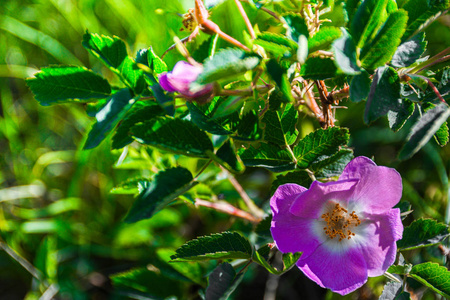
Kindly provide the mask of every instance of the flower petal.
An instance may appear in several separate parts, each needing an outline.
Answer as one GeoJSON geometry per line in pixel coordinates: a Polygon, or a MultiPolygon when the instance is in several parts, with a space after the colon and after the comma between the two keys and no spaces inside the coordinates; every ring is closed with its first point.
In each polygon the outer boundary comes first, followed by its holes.
{"type": "Polygon", "coordinates": [[[317,181],[312,182],[310,189],[300,195],[296,199],[292,204],[290,211],[293,214],[299,217],[313,219],[320,218],[324,205],[331,200],[336,200],[342,203],[346,203],[352,194],[353,193],[353,189],[358,180],[353,179],[349,180],[341,180],[333,182],[322,183],[317,181]]]}
{"type": "Polygon", "coordinates": [[[295,184],[286,184],[279,187],[272,197],[270,202],[273,213],[273,217],[271,227],[272,236],[279,250],[284,253],[304,252],[304,255],[312,253],[320,243],[312,231],[312,220],[308,219],[303,219],[295,216],[289,212],[289,208],[297,196],[307,189],[303,187],[295,184]]]}
{"type": "Polygon", "coordinates": [[[178,61],[180,62],[177,62],[172,71],[172,75],[177,79],[184,79],[190,82],[195,80],[202,71],[204,69],[201,67],[197,67],[192,65],[187,62],[183,61],[178,61]]]}
{"type": "Polygon", "coordinates": [[[356,234],[354,238],[360,249],[366,262],[368,271],[368,276],[373,277],[382,275],[395,261],[397,248],[396,241],[402,238],[403,228],[399,209],[392,209],[386,214],[366,216],[368,217],[355,231],[356,234]]]}
{"type": "Polygon", "coordinates": [[[353,195],[351,200],[358,203],[358,206],[362,206],[363,210],[375,214],[380,214],[388,211],[399,202],[402,194],[402,181],[399,173],[394,169],[376,165],[373,161],[366,157],[357,157],[350,162],[345,168],[339,180],[359,179],[358,183],[355,187],[353,195]]]}
{"type": "Polygon", "coordinates": [[[304,259],[300,258],[297,265],[302,271],[308,277],[322,287],[331,289],[333,291],[342,295],[348,294],[363,285],[367,281],[368,275],[365,260],[357,247],[347,249],[338,247],[334,251],[330,251],[330,246],[325,243],[316,249],[314,253],[304,259]]]}
{"type": "Polygon", "coordinates": [[[172,86],[168,80],[168,74],[170,73],[164,73],[159,76],[159,83],[163,89],[169,92],[176,92],[177,90],[172,86]]]}

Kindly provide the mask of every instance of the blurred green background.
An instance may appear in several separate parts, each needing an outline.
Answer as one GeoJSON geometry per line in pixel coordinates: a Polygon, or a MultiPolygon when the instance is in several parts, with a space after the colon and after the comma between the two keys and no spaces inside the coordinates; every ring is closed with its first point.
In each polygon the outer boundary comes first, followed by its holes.
{"type": "MultiPolygon", "coordinates": [[[[43,107],[36,102],[23,80],[45,66],[52,64],[70,64],[83,65],[114,81],[113,76],[80,45],[85,31],[119,36],[127,42],[130,54],[151,45],[159,56],[171,45],[174,34],[183,37],[188,33],[178,31],[182,25],[179,13],[184,14],[194,1],[124,0],[3,0],[0,10],[0,142],[0,244],[4,251],[0,251],[0,299],[40,299],[50,299],[57,293],[57,299],[118,299],[126,296],[115,294],[108,279],[110,274],[149,264],[164,268],[169,251],[160,248],[174,249],[188,239],[201,235],[228,230],[232,226],[243,231],[250,231],[252,227],[244,222],[234,222],[225,215],[187,205],[180,205],[163,211],[150,220],[129,224],[120,223],[133,201],[132,195],[109,194],[111,189],[126,179],[145,174],[135,169],[136,165],[161,168],[184,163],[156,152],[132,148],[129,157],[148,157],[144,160],[115,166],[121,152],[111,152],[108,141],[93,150],[81,151],[84,139],[94,120],[88,116],[84,104],[58,105],[43,107]]],[[[389,131],[384,119],[369,127],[362,123],[364,104],[343,103],[351,109],[338,111],[339,125],[350,128],[355,155],[374,156],[378,164],[396,167],[404,179],[404,200],[412,202],[415,218],[425,216],[444,221],[447,207],[450,155],[448,147],[441,149],[432,141],[411,160],[400,164],[395,158],[408,129],[395,134],[389,131]]],[[[279,280],[278,299],[319,299],[326,293],[304,278],[295,268],[279,280]]],[[[272,178],[268,171],[252,169],[238,178],[257,203],[266,207],[272,178]]],[[[250,269],[241,288],[235,294],[235,299],[262,299],[267,280],[275,280],[257,267],[250,269]]],[[[449,15],[431,25],[427,30],[429,44],[428,55],[434,55],[450,45],[449,15]]],[[[224,31],[241,38],[242,32],[233,32],[232,22],[243,22],[230,10],[235,9],[231,1],[225,1],[222,8],[230,11],[226,19],[214,20],[222,24],[224,31]]],[[[433,246],[421,252],[421,257],[412,252],[410,259],[439,261],[439,253],[433,246]]],[[[181,56],[172,50],[165,59],[170,69],[181,56]]],[[[154,277],[152,284],[168,285],[168,289],[178,288],[173,282],[154,277]]],[[[306,118],[302,130],[305,135],[316,125],[306,118]]],[[[376,293],[380,293],[379,278],[368,282],[376,293]]],[[[223,181],[222,186],[204,186],[220,193],[222,187],[229,189],[229,183],[223,181]]],[[[249,16],[261,26],[267,26],[257,13],[249,16]]],[[[196,289],[187,291],[186,299],[195,299],[196,289]]],[[[366,291],[368,300],[373,296],[373,291],[366,291]]],[[[343,298],[329,293],[328,298],[343,298]]],[[[189,166],[194,173],[198,166],[189,166]]]]}

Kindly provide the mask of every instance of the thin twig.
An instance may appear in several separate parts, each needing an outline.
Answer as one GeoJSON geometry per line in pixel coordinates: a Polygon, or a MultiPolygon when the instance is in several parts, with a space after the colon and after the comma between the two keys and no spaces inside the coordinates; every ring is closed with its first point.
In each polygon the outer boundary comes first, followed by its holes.
{"type": "Polygon", "coordinates": [[[211,159],[203,166],[202,167],[195,177],[194,177],[193,181],[197,180],[200,175],[201,175],[204,170],[206,170],[206,169],[212,161],[212,159],[211,159]]]}
{"type": "Polygon", "coordinates": [[[441,102],[446,103],[445,99],[442,96],[439,91],[431,81],[430,79],[424,76],[416,74],[412,75],[415,76],[416,76],[421,78],[427,81],[428,85],[429,85],[440,100],[441,102]]]}
{"type": "Polygon", "coordinates": [[[253,223],[257,223],[261,220],[260,219],[255,217],[249,213],[237,208],[226,202],[212,202],[201,199],[196,198],[195,201],[195,205],[197,206],[201,206],[211,208],[217,211],[225,213],[234,216],[247,220],[253,223]]]}
{"type": "Polygon", "coordinates": [[[437,63],[439,63],[446,60],[450,58],[450,56],[446,55],[450,53],[450,47],[447,48],[434,56],[426,61],[420,64],[408,72],[413,74],[418,73],[424,69],[429,67],[437,63]]]}
{"type": "Polygon", "coordinates": [[[235,0],[235,2],[239,10],[241,15],[244,20],[249,31],[250,35],[252,39],[256,39],[256,36],[251,23],[242,5],[239,0],[235,0]]]}

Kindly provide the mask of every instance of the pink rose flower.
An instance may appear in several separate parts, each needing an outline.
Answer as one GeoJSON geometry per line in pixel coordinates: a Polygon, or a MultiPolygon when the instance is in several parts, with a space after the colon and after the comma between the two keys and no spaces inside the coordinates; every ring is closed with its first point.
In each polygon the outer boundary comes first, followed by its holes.
{"type": "Polygon", "coordinates": [[[159,80],[161,87],[165,90],[169,92],[177,92],[184,96],[189,100],[194,100],[200,102],[204,102],[211,96],[213,88],[212,84],[208,84],[203,86],[195,91],[192,91],[190,86],[192,82],[194,82],[203,70],[203,67],[194,66],[184,61],[179,61],[173,68],[172,72],[167,72],[160,75],[159,80]]]}
{"type": "Polygon", "coordinates": [[[295,184],[284,184],[277,189],[270,202],[273,213],[271,232],[278,249],[284,253],[304,252],[296,264],[304,274],[319,285],[342,295],[350,293],[363,285],[369,277],[381,276],[394,262],[396,257],[396,241],[402,238],[403,228],[400,216],[400,210],[392,208],[399,202],[402,194],[402,182],[399,173],[394,169],[377,165],[371,160],[365,157],[357,157],[346,166],[338,181],[323,183],[314,181],[309,189],[295,184]]]}

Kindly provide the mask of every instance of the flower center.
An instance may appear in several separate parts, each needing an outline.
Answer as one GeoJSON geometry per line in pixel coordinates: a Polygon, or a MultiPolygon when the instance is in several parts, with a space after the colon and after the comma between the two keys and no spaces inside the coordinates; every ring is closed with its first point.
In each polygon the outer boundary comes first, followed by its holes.
{"type": "Polygon", "coordinates": [[[348,213],[348,210],[340,206],[340,204],[336,203],[333,208],[333,210],[326,213],[322,214],[321,218],[327,223],[327,226],[323,228],[323,229],[330,239],[334,239],[336,236],[341,241],[344,239],[349,239],[356,234],[351,231],[352,227],[357,227],[361,222],[355,212],[348,213]]]}

